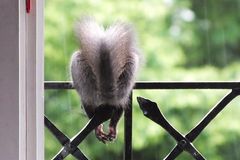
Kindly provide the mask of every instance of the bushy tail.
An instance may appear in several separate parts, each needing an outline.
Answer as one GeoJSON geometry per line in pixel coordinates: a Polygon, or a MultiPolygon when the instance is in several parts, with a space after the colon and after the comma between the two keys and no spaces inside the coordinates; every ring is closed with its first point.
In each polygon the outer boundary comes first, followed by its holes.
{"type": "Polygon", "coordinates": [[[133,52],[137,53],[135,45],[135,35],[133,29],[130,25],[123,23],[116,23],[105,30],[104,28],[96,23],[93,18],[86,17],[80,20],[76,25],[76,35],[79,39],[81,48],[81,52],[88,61],[97,77],[99,81],[100,89],[103,94],[108,93],[104,97],[110,98],[114,95],[116,84],[119,78],[122,73],[125,66],[129,61],[132,61],[133,56],[133,52]]]}
{"type": "Polygon", "coordinates": [[[111,50],[110,51],[110,55],[112,58],[112,65],[118,67],[113,67],[113,72],[115,77],[119,77],[122,69],[129,60],[131,60],[132,54],[137,52],[135,49],[137,48],[135,42],[136,42],[135,38],[135,34],[133,29],[131,25],[124,23],[116,23],[108,28],[106,31],[106,36],[105,38],[107,42],[108,46],[111,50]]]}
{"type": "MultiPolygon", "coordinates": [[[[84,17],[77,23],[75,29],[76,35],[79,40],[81,47],[82,53],[86,55],[86,56],[92,64],[99,64],[101,47],[103,44],[109,52],[110,59],[111,63],[111,67],[113,68],[113,74],[119,73],[119,68],[121,68],[125,65],[126,61],[132,52],[138,52],[133,49],[136,49],[135,45],[135,34],[133,29],[131,25],[124,23],[119,22],[114,24],[106,29],[106,30],[96,22],[93,18],[89,17],[84,17]]],[[[113,76],[117,78],[117,75],[113,76]]]]}
{"type": "Polygon", "coordinates": [[[75,34],[79,41],[80,42],[81,52],[88,61],[90,63],[91,67],[93,67],[97,64],[95,63],[99,63],[99,53],[102,42],[104,35],[104,29],[96,23],[94,19],[90,17],[84,17],[76,23],[75,28],[75,34]]]}

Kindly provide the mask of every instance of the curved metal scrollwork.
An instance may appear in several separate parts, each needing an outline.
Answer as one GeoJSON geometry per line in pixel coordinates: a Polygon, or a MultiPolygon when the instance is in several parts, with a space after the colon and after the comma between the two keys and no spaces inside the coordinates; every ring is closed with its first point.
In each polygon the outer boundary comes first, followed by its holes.
{"type": "Polygon", "coordinates": [[[71,139],[70,139],[65,135],[45,116],[45,125],[52,133],[62,145],[63,146],[61,150],[56,154],[52,160],[62,160],[68,156],[70,154],[71,154],[76,158],[79,160],[88,160],[88,159],[81,151],[78,147],[78,146],[87,136],[92,130],[105,121],[106,121],[111,117],[113,108],[106,105],[103,106],[101,106],[96,110],[95,114],[92,119],[90,119],[83,129],[71,139]]]}
{"type": "MultiPolygon", "coordinates": [[[[173,160],[177,157],[184,151],[190,153],[195,159],[199,160],[203,160],[205,159],[200,153],[193,145],[192,143],[209,123],[221,112],[224,107],[236,97],[240,94],[240,82],[136,82],[134,89],[168,89],[172,90],[179,89],[231,89],[232,91],[225,96],[217,105],[213,107],[211,111],[186,135],[181,135],[174,127],[173,128],[160,111],[156,103],[144,98],[139,97],[138,100],[140,106],[145,116],[157,123],[161,126],[177,141],[177,145],[173,149],[166,157],[165,160],[173,160]]],[[[81,160],[88,160],[86,156],[82,153],[78,147],[77,147],[90,132],[99,124],[108,119],[108,115],[105,115],[105,118],[100,116],[104,110],[104,106],[86,125],[74,138],[70,139],[66,136],[59,130],[45,117],[45,126],[49,129],[62,145],[63,147],[57,155],[52,159],[57,160],[62,160],[71,153],[76,159],[81,160]]],[[[130,95],[130,102],[125,112],[124,119],[124,136],[125,134],[124,142],[125,146],[124,153],[124,160],[132,160],[132,99],[130,95]]],[[[74,87],[70,81],[66,82],[52,82],[48,81],[50,82],[45,82],[45,89],[74,89],[74,87]]]]}
{"type": "Polygon", "coordinates": [[[221,100],[220,100],[218,104],[214,106],[198,124],[186,135],[184,136],[171,125],[164,116],[159,109],[156,103],[149,100],[141,97],[137,97],[137,100],[142,111],[145,116],[153,121],[159,125],[167,131],[177,142],[177,144],[170,153],[166,156],[164,160],[173,160],[176,158],[184,151],[188,152],[193,157],[197,160],[205,160],[205,159],[201,153],[196,149],[192,143],[204,129],[230,102],[236,97],[240,94],[240,90],[238,89],[234,89],[229,93],[221,100]]]}

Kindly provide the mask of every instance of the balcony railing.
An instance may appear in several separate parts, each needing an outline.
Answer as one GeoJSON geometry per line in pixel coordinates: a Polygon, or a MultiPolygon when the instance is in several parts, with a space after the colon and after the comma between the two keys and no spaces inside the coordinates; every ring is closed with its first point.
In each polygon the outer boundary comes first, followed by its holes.
{"type": "MultiPolygon", "coordinates": [[[[240,82],[137,82],[134,89],[169,89],[173,90],[180,89],[227,89],[231,90],[228,94],[215,105],[205,116],[187,135],[183,135],[178,132],[167,120],[160,111],[156,103],[142,97],[138,97],[138,101],[139,105],[142,110],[144,115],[162,127],[175,139],[177,143],[173,150],[166,156],[165,160],[173,160],[177,157],[184,151],[188,152],[194,159],[199,160],[205,160],[204,156],[196,149],[192,143],[212,120],[235,98],[240,94],[240,82]]],[[[95,115],[77,135],[70,139],[65,135],[58,129],[56,128],[54,124],[45,117],[45,125],[52,133],[56,137],[63,147],[56,155],[53,159],[56,160],[60,160],[71,154],[77,159],[82,160],[89,160],[81,151],[78,146],[91,131],[98,125],[109,118],[107,114],[101,118],[98,116],[99,114],[103,115],[108,108],[101,108],[95,115]]],[[[128,109],[124,112],[124,160],[132,160],[132,96],[130,96],[129,101],[130,101],[128,109]]],[[[74,89],[71,82],[55,82],[46,81],[45,84],[45,89],[74,89]]]]}

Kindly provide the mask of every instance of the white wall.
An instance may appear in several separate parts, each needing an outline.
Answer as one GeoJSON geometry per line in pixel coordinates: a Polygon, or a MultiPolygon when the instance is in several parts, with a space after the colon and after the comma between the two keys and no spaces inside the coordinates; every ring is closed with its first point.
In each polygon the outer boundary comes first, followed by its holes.
{"type": "Polygon", "coordinates": [[[18,0],[1,0],[0,3],[0,155],[0,159],[7,160],[18,160],[19,136],[19,80],[19,60],[18,58],[19,52],[18,28],[19,30],[18,21],[18,0]]]}

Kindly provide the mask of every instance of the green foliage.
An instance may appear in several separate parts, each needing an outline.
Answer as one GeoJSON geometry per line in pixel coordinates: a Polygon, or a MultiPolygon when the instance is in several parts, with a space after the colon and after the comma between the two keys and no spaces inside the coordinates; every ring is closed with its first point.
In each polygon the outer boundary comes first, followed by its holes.
{"type": "MultiPolygon", "coordinates": [[[[239,52],[240,48],[240,17],[239,10],[240,2],[236,0],[220,0],[216,2],[212,0],[178,0],[124,0],[120,1],[106,0],[51,0],[46,2],[45,11],[45,80],[57,81],[62,80],[70,80],[69,71],[69,63],[72,53],[79,48],[78,44],[73,33],[74,24],[77,19],[83,15],[92,15],[101,23],[107,26],[117,20],[130,22],[135,26],[139,39],[139,45],[143,54],[141,67],[137,80],[146,81],[210,81],[239,80],[240,76],[238,72],[240,56],[239,52]]],[[[204,90],[153,90],[149,91],[143,90],[134,91],[133,102],[133,147],[134,159],[142,160],[149,159],[153,160],[162,159],[171,149],[175,144],[174,140],[161,128],[144,117],[136,102],[136,96],[143,96],[157,102],[165,115],[174,126],[185,135],[228,91],[204,90]]],[[[239,106],[239,98],[237,98],[203,132],[194,143],[207,159],[216,160],[233,160],[240,159],[239,145],[240,129],[238,117],[240,113],[239,106]]],[[[45,94],[45,114],[65,133],[70,137],[74,136],[88,121],[82,109],[79,97],[75,91],[47,90],[45,94]]],[[[124,138],[123,119],[120,120],[118,140],[112,144],[104,145],[97,141],[94,134],[89,135],[85,141],[79,146],[88,157],[92,159],[119,160],[123,158],[124,138]]],[[[51,159],[61,147],[46,128],[45,133],[45,160],[51,159]]],[[[189,160],[193,159],[187,154],[182,154],[178,160],[189,160]]],[[[69,156],[68,160],[74,159],[69,156]]]]}
{"type": "MultiPolygon", "coordinates": [[[[188,2],[188,5],[183,6],[173,5],[171,12],[168,16],[169,21],[169,25],[179,29],[178,41],[184,51],[185,55],[188,56],[188,60],[185,65],[188,66],[197,66],[201,65],[210,64],[219,67],[226,67],[234,61],[239,60],[240,56],[239,52],[240,46],[239,48],[240,34],[239,29],[240,23],[239,4],[239,0],[219,0],[216,4],[216,1],[212,0],[184,0],[184,2],[188,2]],[[191,15],[193,17],[191,20],[191,15]]],[[[177,5],[180,2],[176,2],[177,5]]]]}

